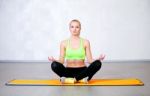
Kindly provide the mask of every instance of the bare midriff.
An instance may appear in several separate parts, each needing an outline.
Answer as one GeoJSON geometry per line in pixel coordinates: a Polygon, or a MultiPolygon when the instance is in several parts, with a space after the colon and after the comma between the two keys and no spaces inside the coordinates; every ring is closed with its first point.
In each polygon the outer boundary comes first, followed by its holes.
{"type": "Polygon", "coordinates": [[[66,60],[67,65],[65,66],[68,67],[76,68],[81,67],[85,67],[86,66],[84,62],[84,60],[66,60]]]}

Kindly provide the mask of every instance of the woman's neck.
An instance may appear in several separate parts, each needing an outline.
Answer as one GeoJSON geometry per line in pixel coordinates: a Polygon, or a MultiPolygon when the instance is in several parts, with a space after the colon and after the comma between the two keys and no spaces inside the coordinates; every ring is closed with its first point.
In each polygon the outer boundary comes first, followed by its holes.
{"type": "Polygon", "coordinates": [[[80,37],[78,36],[71,36],[71,39],[74,40],[80,39],[80,37]]]}

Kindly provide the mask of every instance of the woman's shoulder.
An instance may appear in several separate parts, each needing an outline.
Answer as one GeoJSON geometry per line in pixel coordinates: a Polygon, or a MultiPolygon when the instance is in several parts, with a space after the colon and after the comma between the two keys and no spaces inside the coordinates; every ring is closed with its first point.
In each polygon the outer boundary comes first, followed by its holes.
{"type": "Polygon", "coordinates": [[[82,38],[84,44],[87,45],[91,42],[87,39],[83,38],[82,38]]]}
{"type": "Polygon", "coordinates": [[[89,43],[89,40],[84,38],[80,38],[85,42],[83,43],[89,43]]]}
{"type": "Polygon", "coordinates": [[[61,41],[61,45],[62,45],[66,46],[68,41],[68,39],[63,40],[61,41]]]}

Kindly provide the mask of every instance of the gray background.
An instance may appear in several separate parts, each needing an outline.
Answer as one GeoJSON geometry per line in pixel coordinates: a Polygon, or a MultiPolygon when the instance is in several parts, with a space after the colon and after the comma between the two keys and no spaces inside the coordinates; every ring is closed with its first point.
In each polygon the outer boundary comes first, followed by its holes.
{"type": "Polygon", "coordinates": [[[68,28],[68,23],[73,19],[79,19],[82,24],[81,37],[86,38],[90,40],[94,59],[95,58],[98,57],[100,53],[105,53],[107,57],[106,60],[150,60],[150,42],[149,44],[150,38],[149,39],[150,33],[150,0],[0,0],[0,60],[47,60],[47,56],[51,56],[58,57],[59,53],[59,47],[60,41],[65,39],[69,37],[70,35],[68,28]]]}

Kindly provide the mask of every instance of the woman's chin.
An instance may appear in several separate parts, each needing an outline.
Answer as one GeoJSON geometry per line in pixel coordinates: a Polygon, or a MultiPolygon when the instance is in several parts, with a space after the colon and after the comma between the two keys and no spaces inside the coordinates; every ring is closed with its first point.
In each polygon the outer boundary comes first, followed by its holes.
{"type": "Polygon", "coordinates": [[[79,36],[79,33],[75,32],[72,34],[75,36],[79,36]]]}

